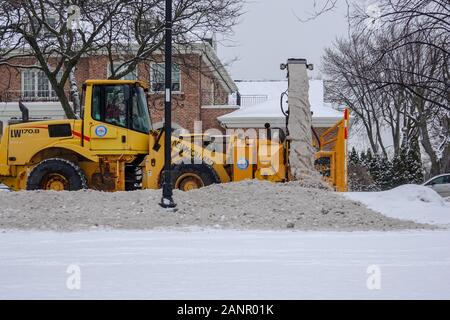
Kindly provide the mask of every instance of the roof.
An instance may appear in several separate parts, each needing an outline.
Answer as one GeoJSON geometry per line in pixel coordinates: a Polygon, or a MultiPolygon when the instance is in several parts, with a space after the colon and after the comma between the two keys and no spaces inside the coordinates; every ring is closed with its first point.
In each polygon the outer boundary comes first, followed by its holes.
{"type": "Polygon", "coordinates": [[[281,93],[287,90],[288,84],[288,80],[249,80],[251,81],[234,80],[237,86],[241,95],[267,95],[269,100],[280,99],[281,93]]]}
{"type": "Polygon", "coordinates": [[[141,85],[144,88],[148,88],[149,86],[147,82],[146,81],[134,80],[122,80],[116,79],[118,80],[106,79],[87,79],[85,82],[86,85],[106,85],[110,84],[115,85],[137,84],[141,85]]]}
{"type": "MultiPolygon", "coordinates": [[[[280,102],[281,93],[287,90],[288,84],[288,80],[281,80],[275,81],[267,80],[261,81],[236,81],[241,96],[252,95],[263,95],[267,96],[267,101],[249,106],[242,106],[240,109],[217,118],[223,125],[229,128],[248,127],[263,127],[266,122],[270,123],[273,126],[285,126],[285,117],[281,111],[280,102]]],[[[334,124],[343,117],[343,113],[332,108],[330,104],[324,102],[323,95],[323,80],[309,80],[309,99],[311,107],[313,125],[317,127],[327,127],[334,124]]],[[[287,108],[286,104],[283,108],[287,108]]]]}

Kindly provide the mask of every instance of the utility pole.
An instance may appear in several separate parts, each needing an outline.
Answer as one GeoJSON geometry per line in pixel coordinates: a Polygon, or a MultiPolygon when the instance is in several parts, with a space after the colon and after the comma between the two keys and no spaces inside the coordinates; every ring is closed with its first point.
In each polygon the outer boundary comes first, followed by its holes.
{"type": "Polygon", "coordinates": [[[164,128],[165,132],[164,149],[164,172],[163,177],[161,207],[170,209],[177,207],[173,199],[173,194],[171,180],[171,143],[172,127],[171,123],[172,117],[171,118],[172,96],[172,0],[166,0],[165,7],[165,105],[164,128]]]}

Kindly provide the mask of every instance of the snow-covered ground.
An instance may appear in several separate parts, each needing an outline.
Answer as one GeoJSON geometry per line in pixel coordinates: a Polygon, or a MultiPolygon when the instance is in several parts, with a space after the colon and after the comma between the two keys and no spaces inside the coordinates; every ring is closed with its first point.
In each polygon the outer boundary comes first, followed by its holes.
{"type": "Polygon", "coordinates": [[[234,184],[224,184],[185,193],[175,192],[179,211],[168,213],[158,207],[160,191],[144,191],[125,193],[73,192],[2,192],[0,196],[0,242],[0,299],[21,298],[43,299],[108,298],[197,299],[322,299],[350,298],[365,299],[397,299],[450,298],[450,205],[432,190],[425,187],[408,185],[384,192],[339,194],[323,190],[304,188],[295,183],[273,184],[266,182],[242,182],[234,184]],[[429,231],[430,226],[406,221],[410,219],[440,225],[429,231]],[[346,197],[361,202],[379,213],[366,208],[361,203],[349,201],[346,197]],[[48,230],[72,230],[76,232],[53,232],[48,230]]]}
{"type": "Polygon", "coordinates": [[[352,200],[361,202],[371,209],[379,212],[386,216],[399,219],[410,220],[422,223],[439,224],[450,224],[450,202],[446,201],[433,190],[427,187],[418,185],[404,185],[387,191],[379,192],[354,192],[346,193],[345,196],[352,200]]]}
{"type": "Polygon", "coordinates": [[[320,298],[395,299],[450,298],[450,231],[438,231],[350,232],[228,231],[99,231],[68,233],[11,231],[0,234],[0,298],[62,298],[66,299],[77,298],[230,299],[283,299],[320,298]],[[79,276],[80,289],[69,290],[67,286],[75,288],[79,276]]]}

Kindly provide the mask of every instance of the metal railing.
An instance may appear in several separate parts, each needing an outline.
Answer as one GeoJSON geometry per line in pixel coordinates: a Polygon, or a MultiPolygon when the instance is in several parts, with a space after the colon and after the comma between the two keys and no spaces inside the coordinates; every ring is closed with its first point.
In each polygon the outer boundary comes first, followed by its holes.
{"type": "Polygon", "coordinates": [[[211,90],[202,90],[201,95],[201,105],[203,106],[226,105],[234,105],[232,106],[240,105],[240,94],[237,92],[232,95],[229,95],[225,93],[216,92],[211,90]]]}
{"type": "Polygon", "coordinates": [[[259,104],[267,101],[268,99],[268,95],[241,95],[240,100],[241,98],[241,106],[251,106],[259,104]]]}

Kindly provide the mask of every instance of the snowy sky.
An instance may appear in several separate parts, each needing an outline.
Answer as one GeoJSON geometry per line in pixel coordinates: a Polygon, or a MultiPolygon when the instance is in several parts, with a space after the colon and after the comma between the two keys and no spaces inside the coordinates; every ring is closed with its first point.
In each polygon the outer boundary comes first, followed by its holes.
{"type": "MultiPolygon", "coordinates": [[[[347,32],[346,7],[343,6],[312,21],[302,22],[296,17],[304,19],[308,18],[314,10],[314,0],[249,0],[244,9],[245,13],[241,18],[241,23],[235,27],[234,34],[229,41],[225,41],[225,45],[219,44],[218,53],[224,63],[237,59],[228,69],[234,79],[283,79],[286,74],[279,69],[280,63],[284,62],[289,58],[307,58],[309,63],[314,63],[315,67],[314,75],[318,74],[321,56],[324,48],[331,44],[337,35],[344,36],[347,32]]],[[[325,0],[317,0],[318,5],[325,0]]]]}

